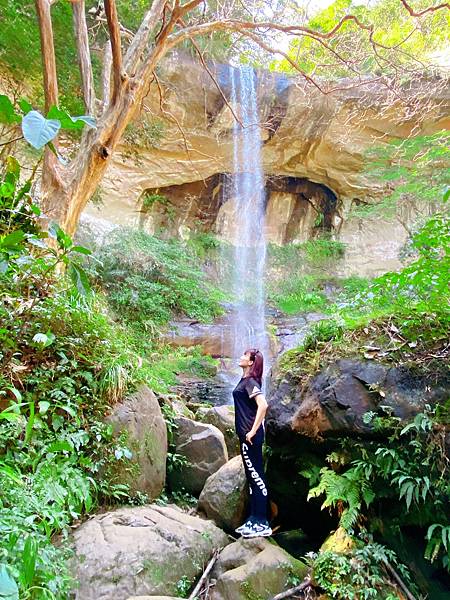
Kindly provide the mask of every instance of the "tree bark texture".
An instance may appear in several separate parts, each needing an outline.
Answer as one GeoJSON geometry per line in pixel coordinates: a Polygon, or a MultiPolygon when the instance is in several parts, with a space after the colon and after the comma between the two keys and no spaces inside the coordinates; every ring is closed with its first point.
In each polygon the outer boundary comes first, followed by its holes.
{"type": "Polygon", "coordinates": [[[87,114],[91,115],[95,115],[95,99],[94,84],[88,34],[85,13],[85,0],[79,0],[72,4],[74,30],[77,48],[78,59],[83,91],[83,96],[87,114]]]}

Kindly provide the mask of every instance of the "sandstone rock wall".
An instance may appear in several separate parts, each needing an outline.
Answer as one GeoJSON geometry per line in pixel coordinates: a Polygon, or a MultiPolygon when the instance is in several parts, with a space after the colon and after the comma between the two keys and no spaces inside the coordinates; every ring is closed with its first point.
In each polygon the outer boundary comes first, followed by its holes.
{"type": "MultiPolygon", "coordinates": [[[[145,127],[154,134],[139,146],[123,144],[115,155],[102,185],[103,207],[88,206],[86,213],[120,224],[141,225],[153,233],[160,226],[172,228],[180,236],[187,229],[226,229],[224,200],[221,193],[220,176],[231,172],[233,157],[233,115],[209,76],[201,66],[177,55],[165,62],[159,75],[162,97],[155,88],[150,90],[143,115],[134,125],[136,131],[145,127]],[[141,212],[143,197],[148,193],[166,194],[170,201],[170,207],[155,203],[151,210],[141,212]]],[[[415,89],[405,89],[403,100],[393,99],[379,83],[370,81],[353,88],[347,82],[338,82],[337,91],[324,94],[297,78],[259,70],[258,80],[261,132],[263,140],[262,160],[266,175],[304,180],[324,186],[337,198],[340,218],[344,220],[353,201],[370,201],[383,196],[384,186],[362,172],[364,152],[371,146],[415,134],[429,134],[449,126],[449,98],[440,91],[431,104],[425,97],[433,82],[417,83],[415,89]]],[[[269,240],[281,242],[295,205],[299,203],[298,195],[271,191],[269,195],[269,240]]],[[[230,97],[231,67],[217,64],[214,69],[225,96],[230,97]]],[[[305,219],[289,237],[293,239],[308,235],[310,216],[304,205],[305,219]]],[[[241,107],[234,106],[238,115],[241,107]]]]}

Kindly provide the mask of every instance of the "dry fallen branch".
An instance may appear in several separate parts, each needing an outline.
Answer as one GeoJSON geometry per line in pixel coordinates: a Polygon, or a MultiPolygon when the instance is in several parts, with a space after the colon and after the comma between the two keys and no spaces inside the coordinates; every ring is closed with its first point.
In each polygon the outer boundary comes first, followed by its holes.
{"type": "Polygon", "coordinates": [[[282,592],[271,598],[271,600],[283,600],[295,594],[303,592],[307,588],[311,585],[311,581],[310,576],[307,576],[302,583],[283,592],[282,592]]]}
{"type": "Polygon", "coordinates": [[[215,550],[213,555],[201,577],[188,599],[189,600],[194,600],[199,593],[204,583],[208,577],[219,555],[220,550],[215,550]]]}

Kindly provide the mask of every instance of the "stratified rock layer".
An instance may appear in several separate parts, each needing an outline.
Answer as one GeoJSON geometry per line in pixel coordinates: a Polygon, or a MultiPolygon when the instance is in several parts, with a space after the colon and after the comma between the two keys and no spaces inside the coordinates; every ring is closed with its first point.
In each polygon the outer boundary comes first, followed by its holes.
{"type": "MultiPolygon", "coordinates": [[[[378,80],[361,82],[354,88],[351,81],[333,82],[328,85],[336,91],[324,94],[300,78],[262,71],[257,72],[264,174],[275,179],[274,186],[268,181],[267,237],[275,243],[307,239],[325,197],[339,200],[334,225],[340,228],[352,204],[383,198],[387,184],[367,174],[363,168],[366,149],[395,139],[405,139],[411,135],[426,135],[449,127],[449,97],[440,79],[415,81],[403,90],[400,99],[378,80]],[[276,183],[281,176],[286,181],[280,188],[276,183]]],[[[139,225],[151,233],[162,229],[185,238],[192,231],[214,230],[230,240],[236,220],[223,189],[226,183],[221,176],[232,172],[234,117],[208,74],[201,66],[177,55],[161,64],[159,79],[163,95],[162,104],[157,89],[146,97],[148,129],[160,132],[141,147],[123,144],[114,155],[102,184],[103,205],[98,211],[90,206],[87,212],[118,224],[139,225]],[[143,206],[145,194],[151,194],[154,201],[143,206]]],[[[232,66],[218,65],[213,68],[225,96],[231,101],[232,66]]],[[[358,235],[354,228],[344,233],[347,240],[358,235]]]]}

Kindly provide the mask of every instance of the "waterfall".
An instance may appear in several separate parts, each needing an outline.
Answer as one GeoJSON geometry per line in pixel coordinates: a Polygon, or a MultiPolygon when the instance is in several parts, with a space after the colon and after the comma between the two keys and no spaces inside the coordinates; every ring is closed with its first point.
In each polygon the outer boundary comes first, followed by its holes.
{"type": "Polygon", "coordinates": [[[229,190],[233,204],[233,244],[234,248],[232,286],[234,308],[231,329],[233,344],[233,359],[235,363],[245,349],[255,347],[260,349],[265,359],[265,372],[267,372],[269,353],[268,338],[265,325],[265,298],[264,281],[266,256],[265,223],[265,187],[261,156],[261,142],[257,97],[257,79],[255,71],[247,66],[232,70],[231,103],[241,122],[235,122],[233,129],[233,168],[229,190]]]}

